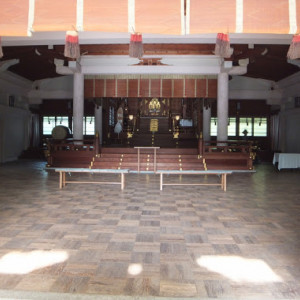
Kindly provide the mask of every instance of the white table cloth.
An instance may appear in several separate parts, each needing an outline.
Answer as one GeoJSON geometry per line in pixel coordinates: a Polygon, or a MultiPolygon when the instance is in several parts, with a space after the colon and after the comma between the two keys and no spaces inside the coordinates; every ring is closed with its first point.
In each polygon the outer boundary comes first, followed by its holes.
{"type": "Polygon", "coordinates": [[[274,166],[278,161],[278,169],[280,170],[286,168],[300,168],[300,153],[274,153],[273,162],[274,166]]]}

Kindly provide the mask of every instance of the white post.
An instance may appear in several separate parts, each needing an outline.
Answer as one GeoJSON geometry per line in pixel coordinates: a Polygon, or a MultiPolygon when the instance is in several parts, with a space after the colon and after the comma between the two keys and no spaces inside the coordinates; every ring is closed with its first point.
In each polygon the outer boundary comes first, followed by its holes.
{"type": "Polygon", "coordinates": [[[203,109],[203,140],[206,141],[210,141],[210,137],[211,121],[211,107],[209,105],[205,106],[204,104],[203,109]]]}
{"type": "Polygon", "coordinates": [[[95,105],[95,113],[94,111],[95,117],[95,133],[98,132],[99,136],[100,144],[102,144],[102,106],[95,105]]]}
{"type": "Polygon", "coordinates": [[[227,141],[228,137],[228,91],[229,87],[228,86],[228,82],[229,78],[228,73],[223,72],[218,74],[218,90],[217,97],[218,95],[217,104],[217,116],[218,120],[217,127],[217,140],[220,141],[227,141]]]}
{"type": "Polygon", "coordinates": [[[83,140],[83,128],[84,106],[84,75],[81,73],[76,72],[75,74],[74,72],[74,77],[73,82],[74,80],[73,93],[73,139],[76,140],[83,140]]]}

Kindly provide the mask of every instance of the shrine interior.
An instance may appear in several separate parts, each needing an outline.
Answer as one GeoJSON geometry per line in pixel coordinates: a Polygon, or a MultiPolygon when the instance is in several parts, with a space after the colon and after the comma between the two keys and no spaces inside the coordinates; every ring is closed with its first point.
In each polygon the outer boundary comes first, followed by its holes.
{"type": "Polygon", "coordinates": [[[300,81],[300,0],[12,0],[0,0],[0,299],[153,300],[206,299],[257,300],[300,299],[300,81]]]}

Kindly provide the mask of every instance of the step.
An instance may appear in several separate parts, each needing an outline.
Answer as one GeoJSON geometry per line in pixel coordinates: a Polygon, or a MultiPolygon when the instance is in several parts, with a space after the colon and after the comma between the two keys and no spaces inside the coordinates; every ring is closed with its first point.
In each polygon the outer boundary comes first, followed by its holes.
{"type": "Polygon", "coordinates": [[[219,164],[208,164],[207,166],[207,170],[249,170],[249,168],[247,166],[243,165],[244,166],[238,165],[233,165],[227,164],[229,165],[219,164]]]}
{"type": "Polygon", "coordinates": [[[53,167],[58,167],[75,168],[89,168],[90,166],[90,164],[89,163],[71,162],[55,162],[50,166],[53,167]]]}

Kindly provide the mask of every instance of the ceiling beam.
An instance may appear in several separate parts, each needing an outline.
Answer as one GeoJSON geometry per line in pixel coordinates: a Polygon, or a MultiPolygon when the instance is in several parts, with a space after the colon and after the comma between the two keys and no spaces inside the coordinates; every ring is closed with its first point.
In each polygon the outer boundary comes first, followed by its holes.
{"type": "MultiPolygon", "coordinates": [[[[32,36],[24,37],[2,37],[2,46],[13,46],[46,45],[64,45],[65,41],[65,32],[59,31],[61,32],[33,32],[32,36]]],[[[215,44],[217,34],[200,34],[178,35],[148,34],[143,34],[143,43],[146,44],[156,43],[167,44],[203,44],[215,44]]],[[[291,43],[293,35],[287,34],[244,34],[236,33],[229,35],[231,43],[236,44],[280,44],[287,45],[291,43]]],[[[81,44],[129,44],[130,34],[128,33],[116,33],[94,32],[79,32],[79,40],[81,44]]]]}

